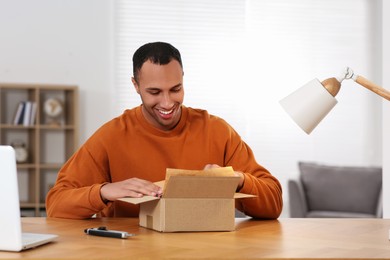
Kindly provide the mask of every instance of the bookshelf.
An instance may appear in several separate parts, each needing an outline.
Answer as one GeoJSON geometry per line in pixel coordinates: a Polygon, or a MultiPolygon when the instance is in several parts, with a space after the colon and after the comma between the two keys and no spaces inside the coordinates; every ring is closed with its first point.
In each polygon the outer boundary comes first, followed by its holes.
{"type": "Polygon", "coordinates": [[[78,107],[78,87],[71,85],[31,84],[0,83],[0,145],[22,145],[27,151],[27,160],[20,159],[17,163],[19,190],[19,196],[22,216],[45,216],[45,196],[54,183],[58,172],[63,164],[75,151],[78,147],[79,134],[78,107]],[[26,102],[30,104],[28,115],[24,114],[18,120],[17,113],[18,107],[26,102]]]}

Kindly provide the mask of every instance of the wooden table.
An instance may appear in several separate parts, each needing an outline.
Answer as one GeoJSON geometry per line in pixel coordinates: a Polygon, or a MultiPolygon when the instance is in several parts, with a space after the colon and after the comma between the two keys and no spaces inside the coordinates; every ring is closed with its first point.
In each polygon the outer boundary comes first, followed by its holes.
{"type": "Polygon", "coordinates": [[[112,259],[187,259],[191,258],[226,259],[370,259],[390,259],[390,244],[389,239],[390,219],[292,219],[288,218],[268,221],[241,219],[236,219],[236,231],[230,232],[167,233],[161,233],[143,228],[138,226],[138,219],[124,218],[112,218],[80,220],[34,218],[22,218],[24,232],[49,233],[59,234],[59,238],[55,242],[20,253],[10,252],[0,252],[0,258],[33,258],[37,259],[46,258],[60,259],[71,258],[85,259],[89,258],[112,259]],[[126,239],[107,238],[85,235],[83,229],[104,226],[108,229],[126,231],[137,235],[126,239]]]}

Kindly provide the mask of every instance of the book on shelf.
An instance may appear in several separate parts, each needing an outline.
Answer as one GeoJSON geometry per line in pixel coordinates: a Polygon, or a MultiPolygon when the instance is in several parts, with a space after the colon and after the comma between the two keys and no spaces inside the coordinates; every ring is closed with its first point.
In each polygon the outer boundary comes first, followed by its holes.
{"type": "Polygon", "coordinates": [[[22,125],[27,126],[34,125],[35,123],[37,106],[36,108],[36,102],[28,101],[23,101],[18,104],[17,108],[13,122],[14,125],[22,125]]]}
{"type": "Polygon", "coordinates": [[[34,125],[36,120],[36,116],[37,106],[36,102],[32,102],[31,112],[30,117],[30,125],[34,125]]]}
{"type": "Polygon", "coordinates": [[[20,102],[17,107],[17,108],[14,119],[13,123],[16,125],[20,124],[22,121],[22,119],[24,111],[24,102],[20,102]]]}
{"type": "Polygon", "coordinates": [[[28,126],[30,122],[31,112],[31,102],[27,101],[23,104],[25,104],[25,107],[23,117],[23,124],[24,126],[28,126]]]}

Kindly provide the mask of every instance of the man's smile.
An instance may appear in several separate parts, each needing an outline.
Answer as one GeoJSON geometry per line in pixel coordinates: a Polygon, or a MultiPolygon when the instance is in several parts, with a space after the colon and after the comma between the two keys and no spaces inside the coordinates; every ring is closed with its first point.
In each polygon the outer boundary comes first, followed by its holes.
{"type": "Polygon", "coordinates": [[[163,110],[159,110],[158,109],[159,113],[166,115],[171,114],[173,111],[173,109],[172,109],[168,111],[163,110]]]}
{"type": "Polygon", "coordinates": [[[167,120],[172,118],[175,110],[175,108],[170,109],[172,110],[165,110],[157,109],[159,116],[163,119],[167,120]]]}

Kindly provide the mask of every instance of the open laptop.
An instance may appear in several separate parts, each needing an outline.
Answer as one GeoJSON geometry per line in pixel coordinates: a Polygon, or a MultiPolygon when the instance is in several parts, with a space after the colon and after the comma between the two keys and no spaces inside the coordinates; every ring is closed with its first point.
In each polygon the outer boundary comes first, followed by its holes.
{"type": "Polygon", "coordinates": [[[0,184],[0,196],[2,203],[0,218],[0,250],[11,251],[20,251],[26,249],[31,248],[53,241],[58,235],[46,234],[22,233],[20,211],[18,186],[16,165],[15,152],[12,146],[0,146],[0,175],[1,179],[0,184]]]}

